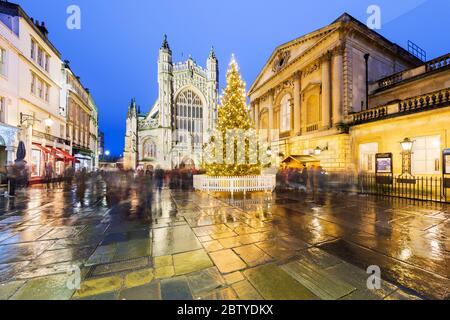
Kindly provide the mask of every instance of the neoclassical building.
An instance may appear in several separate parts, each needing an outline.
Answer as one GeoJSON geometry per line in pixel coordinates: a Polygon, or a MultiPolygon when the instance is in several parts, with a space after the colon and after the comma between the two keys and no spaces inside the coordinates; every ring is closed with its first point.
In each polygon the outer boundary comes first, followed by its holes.
{"type": "Polygon", "coordinates": [[[450,54],[424,61],[378,34],[348,14],[343,14],[336,21],[325,27],[282,45],[275,50],[250,89],[251,113],[259,133],[266,136],[276,154],[275,167],[284,166],[300,167],[313,164],[320,165],[329,172],[350,171],[360,173],[376,173],[378,158],[383,165],[383,157],[391,157],[389,168],[391,174],[403,174],[407,169],[414,176],[450,176],[450,54]],[[410,164],[405,162],[404,151],[404,141],[412,141],[410,164]]]}
{"type": "Polygon", "coordinates": [[[218,89],[218,61],[212,48],[209,54],[206,64],[206,69],[201,67],[190,56],[186,61],[173,63],[171,52],[166,36],[159,51],[158,64],[158,99],[147,114],[141,114],[135,100],[131,101],[127,114],[124,158],[124,168],[129,169],[143,168],[160,166],[165,169],[169,169],[182,166],[192,166],[199,167],[202,155],[202,146],[208,134],[214,127],[217,115],[218,89]]]}
{"type": "Polygon", "coordinates": [[[277,155],[276,166],[293,162],[299,164],[316,162],[329,171],[339,171],[355,169],[355,162],[352,157],[353,153],[352,138],[348,127],[353,114],[368,109],[369,103],[369,84],[384,77],[418,66],[422,63],[419,59],[404,49],[371,30],[365,25],[347,14],[343,15],[329,25],[277,47],[250,88],[251,114],[260,133],[266,135],[277,155]]]}

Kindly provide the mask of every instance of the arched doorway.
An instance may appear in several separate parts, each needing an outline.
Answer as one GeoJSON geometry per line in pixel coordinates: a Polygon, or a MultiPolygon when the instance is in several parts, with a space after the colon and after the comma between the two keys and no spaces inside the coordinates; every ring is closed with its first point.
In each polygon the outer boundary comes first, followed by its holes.
{"type": "Polygon", "coordinates": [[[180,168],[183,169],[195,169],[195,163],[191,158],[187,157],[184,157],[180,165],[180,168]]]}

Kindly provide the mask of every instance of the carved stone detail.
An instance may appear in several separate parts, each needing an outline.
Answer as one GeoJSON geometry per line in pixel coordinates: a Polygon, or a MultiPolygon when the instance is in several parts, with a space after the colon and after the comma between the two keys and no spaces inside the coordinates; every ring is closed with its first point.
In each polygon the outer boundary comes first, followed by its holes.
{"type": "Polygon", "coordinates": [[[286,66],[290,58],[290,51],[282,51],[275,57],[272,68],[273,72],[278,72],[286,66]]]}

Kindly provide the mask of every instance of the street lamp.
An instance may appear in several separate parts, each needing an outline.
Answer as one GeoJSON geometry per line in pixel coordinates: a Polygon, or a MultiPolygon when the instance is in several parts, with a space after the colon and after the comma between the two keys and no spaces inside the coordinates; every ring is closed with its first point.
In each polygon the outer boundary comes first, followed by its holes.
{"type": "Polygon", "coordinates": [[[400,141],[401,147],[403,152],[411,152],[412,150],[413,145],[414,141],[410,140],[409,138],[405,138],[401,143],[400,141]]]}
{"type": "Polygon", "coordinates": [[[321,148],[318,146],[314,149],[314,155],[319,156],[322,152],[323,151],[328,151],[328,144],[325,146],[327,147],[321,148]]]}
{"type": "Polygon", "coordinates": [[[411,176],[411,158],[413,145],[414,141],[407,137],[402,141],[400,143],[402,151],[401,153],[402,157],[402,176],[406,175],[407,176],[411,176]]]}
{"type": "Polygon", "coordinates": [[[44,122],[45,126],[47,127],[51,127],[52,126],[54,122],[51,118],[50,116],[49,118],[45,119],[44,122]]]}
{"type": "Polygon", "coordinates": [[[106,150],[105,153],[106,156],[109,156],[110,155],[110,151],[108,150],[106,150]]]}

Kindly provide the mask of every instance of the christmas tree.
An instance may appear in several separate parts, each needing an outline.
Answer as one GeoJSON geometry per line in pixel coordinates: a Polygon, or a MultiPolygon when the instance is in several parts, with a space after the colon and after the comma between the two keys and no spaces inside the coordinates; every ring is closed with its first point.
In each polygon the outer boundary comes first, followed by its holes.
{"type": "Polygon", "coordinates": [[[237,176],[256,175],[260,174],[260,162],[250,159],[257,159],[257,149],[247,138],[243,140],[244,144],[239,144],[236,138],[231,140],[227,133],[235,129],[240,130],[235,132],[243,132],[252,134],[253,123],[249,115],[246,103],[246,96],[245,83],[241,78],[238,65],[233,55],[227,71],[226,80],[227,84],[223,91],[218,110],[218,117],[216,131],[216,136],[211,139],[210,144],[215,146],[208,151],[215,155],[219,154],[223,161],[213,161],[213,163],[204,164],[208,176],[237,176]],[[237,161],[239,151],[246,155],[244,161],[237,161]],[[221,143],[217,143],[218,138],[221,139],[221,143]],[[216,149],[223,148],[223,152],[216,149]]]}

